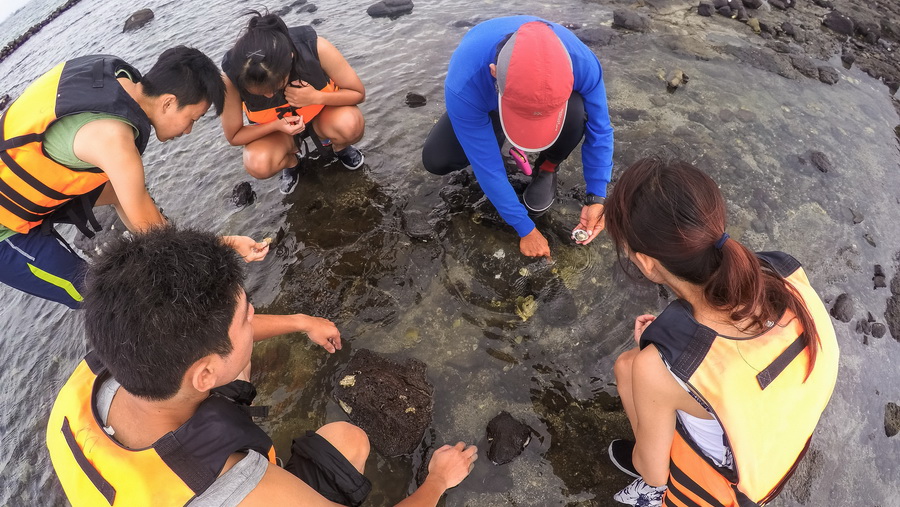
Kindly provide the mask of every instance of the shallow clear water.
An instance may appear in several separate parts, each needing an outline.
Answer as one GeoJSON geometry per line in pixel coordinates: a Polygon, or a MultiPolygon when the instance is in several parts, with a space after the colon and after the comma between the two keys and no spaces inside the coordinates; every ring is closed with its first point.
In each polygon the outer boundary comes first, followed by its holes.
{"type": "MultiPolygon", "coordinates": [[[[634,283],[619,268],[607,237],[581,248],[565,239],[580,211],[572,196],[583,186],[577,153],[562,167],[559,204],[537,223],[550,239],[556,264],[548,266],[520,257],[512,229],[497,225],[481,204],[450,213],[440,191],[452,179],[431,177],[422,170],[419,151],[429,128],[443,111],[442,85],[448,59],[465,30],[453,22],[529,12],[554,21],[594,26],[610,23],[612,6],[574,1],[532,2],[512,8],[503,2],[418,2],[413,13],[395,20],[373,20],[364,13],[369,1],[318,2],[319,12],[286,15],[288,25],[324,19],[317,29],[343,52],[366,84],[366,170],[350,173],[335,165],[316,164],[303,174],[297,192],[286,198],[277,192],[277,181],[252,182],[260,199],[240,211],[230,204],[231,187],[249,179],[241,167],[240,150],[225,144],[217,119],[208,114],[187,137],[164,144],[153,141],[145,155],[150,190],[169,217],[181,224],[264,237],[284,227],[287,239],[265,262],[249,265],[249,285],[255,304],[267,313],[306,312],[335,320],[346,344],[343,352],[330,357],[298,335],[272,339],[257,346],[253,377],[272,413],[264,425],[284,455],[294,434],[343,416],[330,396],[331,384],[355,348],[368,348],[397,358],[414,357],[428,364],[428,376],[436,388],[434,422],[428,438],[438,444],[461,440],[485,445],[484,426],[503,409],[530,424],[540,436],[511,464],[496,468],[482,456],[472,476],[446,496],[446,506],[611,505],[610,494],[629,482],[603,459],[609,439],[627,435],[627,423],[616,405],[611,366],[615,356],[629,346],[633,317],[666,304],[656,287],[634,283]],[[427,96],[427,106],[409,110],[403,100],[409,90],[427,96]],[[516,311],[530,295],[538,301],[536,314],[524,321],[516,311]],[[424,222],[434,233],[428,241],[412,239],[406,231],[424,222]]],[[[868,310],[882,323],[887,289],[871,290],[872,265],[881,263],[891,277],[900,240],[897,220],[898,117],[883,86],[851,69],[832,87],[810,80],[789,80],[740,63],[723,48],[749,44],[728,21],[701,19],[677,9],[649,35],[625,34],[597,52],[603,64],[616,140],[616,171],[642,155],[678,156],[694,163],[717,179],[730,205],[729,233],[754,249],[784,249],[802,260],[822,297],[830,301],[844,291],[855,296],[858,318],[868,310]],[[687,86],[669,95],[657,73],[679,67],[691,77],[687,86]],[[826,153],[835,169],[825,175],[799,159],[813,149],[826,153]],[[865,217],[855,226],[850,208],[865,217]]],[[[900,401],[900,375],[893,366],[900,344],[889,336],[863,344],[852,323],[835,322],[843,352],[839,384],[802,469],[774,505],[891,505],[900,495],[896,480],[900,440],[883,435],[883,405],[900,401]]],[[[0,286],[0,356],[7,358],[0,387],[5,407],[0,413],[0,505],[65,503],[43,447],[45,421],[56,392],[84,352],[80,315],[0,286]]],[[[30,80],[61,60],[86,53],[111,52],[146,70],[163,49],[178,42],[198,47],[218,62],[243,24],[235,15],[253,2],[152,2],[136,5],[84,0],[45,28],[0,65],[0,93],[18,94],[30,80]],[[157,18],[139,31],[122,35],[121,26],[133,10],[147,6],[157,18]]],[[[386,505],[403,497],[412,482],[414,457],[386,459],[373,453],[366,472],[377,485],[367,505],[386,505]]]]}

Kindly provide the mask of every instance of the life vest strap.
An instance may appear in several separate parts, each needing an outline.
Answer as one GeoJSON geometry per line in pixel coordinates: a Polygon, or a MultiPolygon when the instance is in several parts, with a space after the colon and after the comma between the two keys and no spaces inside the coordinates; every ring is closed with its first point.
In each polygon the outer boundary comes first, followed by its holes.
{"type": "Polygon", "coordinates": [[[18,136],[0,141],[0,151],[4,151],[20,147],[33,142],[38,142],[42,140],[42,136],[37,133],[31,133],[19,136],[18,136]]]}
{"type": "Polygon", "coordinates": [[[43,183],[23,168],[11,157],[7,151],[0,151],[0,160],[17,176],[33,188],[44,195],[52,199],[59,200],[67,200],[72,198],[73,196],[59,192],[43,183]]]}
{"type": "Polygon", "coordinates": [[[89,461],[75,439],[69,423],[68,417],[64,417],[61,430],[72,454],[72,455],[82,470],[97,489],[111,505],[115,502],[116,490],[99,472],[89,461]]]}
{"type": "Polygon", "coordinates": [[[764,390],[772,383],[777,376],[785,370],[788,366],[806,347],[804,340],[805,333],[802,333],[797,339],[763,370],[759,372],[756,376],[760,388],[764,390]]]}
{"type": "Polygon", "coordinates": [[[29,222],[38,222],[46,218],[46,214],[53,210],[51,208],[46,208],[38,206],[26,200],[17,192],[0,179],[0,206],[24,221],[29,222]],[[45,210],[44,213],[35,213],[41,209],[45,210]],[[32,208],[26,210],[24,207],[32,208]]]}
{"type": "MultiPolygon", "coordinates": [[[[670,461],[670,470],[671,478],[678,482],[686,489],[709,504],[711,507],[725,507],[722,503],[699,485],[677,466],[674,461],[670,461]]],[[[678,488],[670,478],[667,485],[670,492],[678,488]]],[[[683,500],[679,496],[679,500],[683,500]]]]}

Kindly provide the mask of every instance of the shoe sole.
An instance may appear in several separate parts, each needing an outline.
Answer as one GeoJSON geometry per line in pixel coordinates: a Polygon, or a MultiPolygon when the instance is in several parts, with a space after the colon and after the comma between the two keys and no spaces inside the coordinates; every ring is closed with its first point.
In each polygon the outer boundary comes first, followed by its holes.
{"type": "Polygon", "coordinates": [[[523,203],[528,210],[533,213],[542,213],[548,210],[555,202],[555,198],[545,207],[542,209],[537,209],[531,206],[525,200],[523,196],[523,203]]]}
{"type": "Polygon", "coordinates": [[[360,154],[361,158],[359,163],[355,166],[349,166],[342,161],[341,162],[341,163],[347,170],[354,171],[358,169],[363,165],[365,161],[365,157],[361,152],[360,154]]]}
{"type": "Polygon", "coordinates": [[[613,465],[618,469],[627,475],[636,478],[640,478],[641,476],[632,472],[624,467],[618,463],[613,454],[612,447],[613,443],[612,441],[608,447],[608,455],[613,465]]]}

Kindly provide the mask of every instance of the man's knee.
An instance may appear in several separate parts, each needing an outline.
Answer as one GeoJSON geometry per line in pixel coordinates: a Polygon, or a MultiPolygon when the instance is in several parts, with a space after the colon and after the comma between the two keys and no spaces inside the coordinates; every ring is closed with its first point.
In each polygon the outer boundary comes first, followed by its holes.
{"type": "Polygon", "coordinates": [[[364,467],[370,451],[370,445],[368,437],[362,429],[348,422],[341,421],[327,424],[319,428],[316,432],[338,450],[360,473],[364,473],[364,467]]]}
{"type": "Polygon", "coordinates": [[[264,152],[257,150],[250,150],[245,148],[243,156],[244,167],[249,174],[257,179],[265,179],[271,177],[280,168],[275,168],[275,158],[272,153],[264,152]]]}

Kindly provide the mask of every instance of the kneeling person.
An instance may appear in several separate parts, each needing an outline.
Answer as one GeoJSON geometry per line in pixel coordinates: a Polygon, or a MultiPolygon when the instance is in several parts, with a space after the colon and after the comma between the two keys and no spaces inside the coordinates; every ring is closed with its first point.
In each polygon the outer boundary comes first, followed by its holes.
{"type": "MultiPolygon", "coordinates": [[[[96,260],[87,275],[85,311],[86,332],[90,351],[63,387],[52,409],[46,438],[53,464],[69,500],[75,505],[233,505],[234,500],[243,505],[360,505],[371,487],[362,472],[370,447],[364,431],[345,422],[330,423],[295,440],[287,467],[294,475],[277,466],[271,439],[251,419],[246,408],[256,393],[248,381],[253,341],[263,338],[244,289],[240,257],[213,235],[164,227],[115,243],[96,260]]],[[[444,491],[467,476],[477,456],[475,447],[460,444],[435,451],[427,480],[403,505],[435,505],[444,491]]],[[[266,328],[279,329],[277,322],[266,328]]]]}

